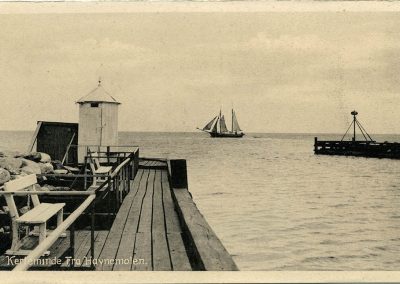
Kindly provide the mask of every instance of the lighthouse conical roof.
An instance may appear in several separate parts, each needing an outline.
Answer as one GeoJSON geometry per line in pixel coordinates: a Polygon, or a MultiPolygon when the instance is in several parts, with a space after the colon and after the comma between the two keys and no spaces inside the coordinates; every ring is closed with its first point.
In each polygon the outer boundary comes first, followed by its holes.
{"type": "Polygon", "coordinates": [[[120,102],[119,102],[106,91],[101,84],[101,82],[99,82],[98,86],[93,90],[90,92],[85,96],[81,98],[76,102],[79,104],[89,103],[96,102],[102,102],[120,104],[120,102]]]}

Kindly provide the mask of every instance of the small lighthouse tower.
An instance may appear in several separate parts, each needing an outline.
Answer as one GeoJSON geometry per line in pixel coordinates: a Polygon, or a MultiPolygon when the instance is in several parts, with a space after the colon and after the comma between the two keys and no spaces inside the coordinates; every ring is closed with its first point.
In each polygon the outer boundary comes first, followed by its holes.
{"type": "MultiPolygon", "coordinates": [[[[99,79],[97,87],[85,96],[78,100],[79,108],[79,123],[78,142],[79,146],[114,146],[118,145],[118,107],[120,103],[108,93],[105,90],[101,84],[101,80],[99,79]]],[[[81,163],[86,152],[86,147],[80,147],[78,154],[78,159],[81,163]]]]}

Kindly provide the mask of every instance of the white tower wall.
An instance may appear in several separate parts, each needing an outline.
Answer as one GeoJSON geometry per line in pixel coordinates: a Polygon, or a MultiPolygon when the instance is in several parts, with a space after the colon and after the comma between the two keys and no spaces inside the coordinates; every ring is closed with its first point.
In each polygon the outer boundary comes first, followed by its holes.
{"type": "MultiPolygon", "coordinates": [[[[84,162],[84,157],[86,154],[86,146],[118,146],[118,107],[119,103],[105,91],[99,82],[98,87],[86,96],[78,101],[79,107],[79,121],[78,144],[79,144],[78,157],[79,162],[84,162]]],[[[97,147],[90,147],[95,149],[97,147]]]]}

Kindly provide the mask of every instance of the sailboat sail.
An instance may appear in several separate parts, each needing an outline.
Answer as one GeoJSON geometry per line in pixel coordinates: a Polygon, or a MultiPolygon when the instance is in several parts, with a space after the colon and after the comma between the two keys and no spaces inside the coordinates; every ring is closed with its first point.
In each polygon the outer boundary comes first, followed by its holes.
{"type": "Polygon", "coordinates": [[[233,112],[232,115],[232,132],[238,132],[243,131],[240,128],[240,127],[237,120],[235,112],[233,112]]]}
{"type": "Polygon", "coordinates": [[[217,128],[219,119],[220,118],[216,117],[215,121],[212,127],[212,130],[209,132],[216,133],[217,132],[217,128]]]}
{"type": "Polygon", "coordinates": [[[217,118],[217,116],[215,117],[201,130],[206,131],[210,131],[214,123],[217,118]]]}
{"type": "Polygon", "coordinates": [[[220,128],[221,132],[228,132],[227,126],[226,125],[224,116],[222,116],[220,120],[220,128]]]}

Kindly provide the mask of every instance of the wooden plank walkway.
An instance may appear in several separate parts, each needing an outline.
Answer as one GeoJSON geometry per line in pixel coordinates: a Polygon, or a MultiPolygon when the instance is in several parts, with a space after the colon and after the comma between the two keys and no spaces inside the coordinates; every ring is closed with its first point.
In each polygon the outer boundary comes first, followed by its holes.
{"type": "MultiPolygon", "coordinates": [[[[60,239],[50,248],[51,254],[47,259],[60,259],[59,263],[54,264],[34,265],[31,270],[45,269],[50,270],[90,270],[92,262],[96,270],[103,271],[129,271],[133,270],[148,271],[228,270],[238,270],[231,257],[198,210],[187,189],[186,162],[182,164],[180,160],[172,166],[164,160],[142,160],[136,176],[130,185],[130,191],[124,199],[109,231],[95,231],[94,259],[91,259],[90,246],[91,234],[89,230],[75,231],[75,238],[74,259],[70,258],[70,237],[60,239]]],[[[10,265],[7,256],[2,255],[0,259],[0,270],[11,270],[15,265],[10,265]]],[[[26,248],[37,246],[37,237],[31,237],[27,240],[26,248]]]]}
{"type": "MultiPolygon", "coordinates": [[[[178,216],[175,210],[168,179],[168,173],[166,168],[162,169],[140,169],[134,182],[132,181],[130,193],[126,196],[115,219],[110,231],[95,231],[95,255],[93,262],[97,270],[109,271],[114,270],[154,270],[163,271],[178,270],[182,271],[191,270],[189,259],[182,239],[178,216]]],[[[69,248],[69,236],[56,242],[50,250],[52,254],[47,258],[61,258],[61,264],[55,265],[36,265],[31,269],[43,269],[51,267],[53,269],[90,269],[91,260],[90,255],[90,231],[75,231],[75,254],[73,259],[64,256],[69,248]]],[[[0,268],[10,269],[14,266],[7,265],[7,256],[0,256],[0,268]]],[[[25,247],[34,247],[37,243],[37,237],[32,237],[25,247]]]]}
{"type": "Polygon", "coordinates": [[[182,234],[177,213],[175,211],[168,179],[168,173],[164,162],[164,169],[160,169],[155,164],[153,169],[140,169],[134,182],[130,193],[126,196],[100,252],[99,257],[102,263],[96,265],[96,270],[152,270],[163,271],[178,270],[183,271],[192,269],[189,260],[183,241],[182,234]]]}

